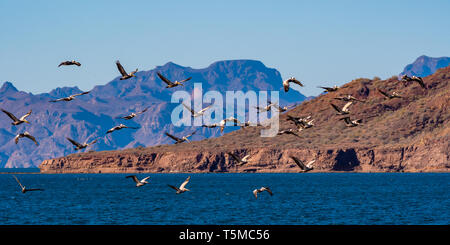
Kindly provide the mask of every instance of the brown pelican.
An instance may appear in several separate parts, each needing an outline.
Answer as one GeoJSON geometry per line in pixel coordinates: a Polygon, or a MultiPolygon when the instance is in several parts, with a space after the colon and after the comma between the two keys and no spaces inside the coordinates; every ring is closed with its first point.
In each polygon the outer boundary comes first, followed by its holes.
{"type": "Polygon", "coordinates": [[[26,114],[24,115],[19,119],[16,117],[11,113],[3,109],[1,109],[4,113],[10,117],[13,121],[11,124],[14,125],[18,125],[24,123],[31,123],[24,118],[28,117],[32,112],[32,110],[31,110],[26,114]]]}
{"type": "Polygon", "coordinates": [[[294,83],[302,87],[305,86],[302,83],[293,77],[290,77],[290,78],[284,81],[283,82],[283,87],[285,92],[288,92],[289,90],[289,83],[294,83]]]}
{"type": "Polygon", "coordinates": [[[300,124],[304,124],[308,122],[311,117],[312,116],[308,116],[304,118],[296,117],[290,116],[292,115],[287,115],[287,116],[286,120],[294,122],[296,125],[300,124]]]}
{"type": "Polygon", "coordinates": [[[291,129],[287,129],[289,130],[282,130],[277,133],[277,135],[289,134],[294,135],[298,137],[300,137],[296,132],[295,134],[295,130],[291,129]]]}
{"type": "Polygon", "coordinates": [[[127,74],[123,67],[117,59],[116,64],[118,69],[122,76],[120,79],[121,80],[130,79],[128,78],[135,77],[135,75],[134,74],[138,71],[137,67],[135,71],[130,72],[132,73],[127,74]]]}
{"type": "Polygon", "coordinates": [[[135,176],[137,175],[129,175],[131,176],[126,176],[126,178],[132,178],[136,184],[136,187],[140,187],[146,185],[144,184],[148,184],[147,179],[151,178],[149,177],[151,176],[146,177],[141,180],[140,180],[135,176]]]}
{"type": "Polygon", "coordinates": [[[185,187],[188,183],[190,179],[190,175],[180,186],[179,188],[176,187],[172,185],[167,185],[170,187],[174,189],[175,191],[176,189],[176,194],[180,194],[187,191],[191,191],[189,189],[185,188],[185,187]]]}
{"type": "Polygon", "coordinates": [[[332,87],[323,87],[319,86],[318,88],[321,88],[325,90],[324,92],[333,92],[338,90],[340,88],[336,85],[332,87]]]}
{"type": "Polygon", "coordinates": [[[196,133],[196,131],[194,131],[194,132],[181,138],[179,138],[170,134],[166,132],[165,133],[166,135],[176,141],[175,144],[177,144],[185,142],[191,142],[188,139],[188,137],[190,137],[196,133]]]}
{"type": "Polygon", "coordinates": [[[212,124],[206,125],[202,125],[202,127],[213,128],[221,126],[220,125],[216,123],[212,124]]]}
{"type": "Polygon", "coordinates": [[[417,76],[414,76],[410,77],[405,74],[401,77],[401,81],[405,83],[406,82],[415,82],[419,83],[419,84],[422,88],[426,88],[425,84],[424,83],[422,78],[417,76]]]}
{"type": "Polygon", "coordinates": [[[72,139],[68,137],[66,139],[71,142],[74,146],[77,146],[73,149],[76,150],[78,150],[83,149],[97,142],[97,139],[94,140],[89,143],[85,142],[86,143],[81,144],[72,139]]]}
{"type": "Polygon", "coordinates": [[[316,160],[313,160],[309,162],[305,165],[302,161],[297,158],[293,156],[290,156],[290,158],[294,160],[295,163],[299,166],[302,171],[302,172],[306,172],[310,171],[314,169],[312,166],[315,161],[316,160]]]}
{"type": "Polygon", "coordinates": [[[238,119],[237,119],[233,117],[229,117],[229,118],[224,119],[219,122],[219,125],[221,129],[221,132],[223,132],[225,125],[227,121],[231,121],[235,123],[236,126],[240,124],[241,124],[238,119]]]}
{"type": "Polygon", "coordinates": [[[255,197],[256,198],[258,197],[258,193],[265,191],[266,191],[272,196],[273,194],[269,187],[261,187],[261,188],[253,190],[253,194],[255,197]]]}
{"type": "Polygon", "coordinates": [[[246,122],[242,123],[241,123],[237,126],[245,127],[243,128],[250,126],[266,126],[260,123],[253,123],[249,121],[246,122]]]}
{"type": "Polygon", "coordinates": [[[207,110],[213,106],[214,105],[210,105],[197,112],[196,112],[188,106],[183,103],[182,103],[184,107],[190,111],[192,115],[192,117],[195,117],[202,116],[206,111],[207,110]]]}
{"type": "Polygon", "coordinates": [[[120,130],[124,128],[137,129],[139,128],[137,127],[129,127],[123,124],[119,124],[119,125],[112,128],[107,131],[106,134],[111,133],[117,130],[120,130]]]}
{"type": "Polygon", "coordinates": [[[289,108],[297,106],[297,103],[294,104],[289,106],[280,107],[279,105],[274,105],[274,108],[275,106],[277,110],[282,113],[283,112],[287,111],[289,108]]]}
{"type": "Polygon", "coordinates": [[[126,116],[122,117],[117,117],[120,118],[128,120],[133,118],[140,114],[144,113],[150,108],[148,107],[146,108],[145,109],[141,111],[136,113],[132,113],[126,116]]]}
{"type": "Polygon", "coordinates": [[[362,103],[366,102],[361,100],[360,100],[356,98],[351,95],[346,95],[348,96],[338,97],[333,98],[337,100],[347,101],[345,102],[352,101],[364,102],[362,103]]]}
{"type": "Polygon", "coordinates": [[[21,187],[21,191],[22,193],[26,193],[28,191],[42,191],[45,189],[35,188],[27,188],[21,184],[17,177],[14,174],[13,176],[20,186],[21,187]]]}
{"type": "Polygon", "coordinates": [[[349,111],[349,107],[353,102],[349,101],[351,102],[347,102],[341,110],[338,106],[337,106],[331,103],[330,103],[333,108],[338,112],[337,115],[343,115],[351,113],[349,111]]]}
{"type": "Polygon", "coordinates": [[[300,121],[302,122],[298,124],[297,123],[298,131],[302,131],[302,130],[310,128],[314,126],[313,122],[314,120],[314,119],[307,121],[300,121]]]}
{"type": "Polygon", "coordinates": [[[67,101],[69,101],[73,100],[76,96],[85,95],[83,94],[87,94],[91,91],[86,91],[88,92],[84,92],[68,96],[68,97],[61,98],[54,100],[48,101],[51,102],[67,101]]]}
{"type": "Polygon", "coordinates": [[[386,99],[401,98],[402,98],[397,92],[393,92],[390,94],[385,91],[382,90],[377,88],[378,91],[384,96],[385,96],[386,99]]]}
{"type": "Polygon", "coordinates": [[[33,137],[30,133],[26,131],[26,132],[18,134],[19,135],[15,136],[15,143],[18,144],[19,140],[19,138],[21,138],[25,137],[30,139],[36,144],[34,145],[38,145],[40,144],[36,141],[35,137],[33,137]]]}
{"type": "Polygon", "coordinates": [[[179,85],[184,86],[184,84],[183,83],[190,80],[193,77],[190,77],[186,79],[179,81],[177,81],[173,82],[168,79],[158,72],[157,73],[158,77],[167,84],[166,88],[170,88],[175,87],[179,85]]]}
{"type": "Polygon", "coordinates": [[[362,120],[360,119],[354,120],[350,120],[350,117],[345,117],[338,120],[344,120],[344,123],[345,121],[347,127],[354,127],[359,125],[360,123],[361,125],[362,120]]]}
{"type": "MultiPolygon", "coordinates": [[[[272,106],[277,107],[277,104],[275,103],[271,103],[269,100],[269,105],[268,105],[264,107],[255,106],[254,108],[256,108],[258,110],[257,113],[261,113],[264,112],[269,111],[272,106]]],[[[279,108],[278,106],[277,110],[279,108]]]]}
{"type": "Polygon", "coordinates": [[[78,62],[74,60],[70,61],[66,61],[62,62],[57,66],[59,67],[65,65],[63,66],[74,65],[80,66],[82,65],[78,62]]]}
{"type": "Polygon", "coordinates": [[[239,163],[237,164],[238,166],[248,163],[248,159],[250,156],[251,155],[247,155],[242,158],[242,159],[237,156],[234,154],[230,152],[228,152],[228,153],[233,159],[239,163]]]}

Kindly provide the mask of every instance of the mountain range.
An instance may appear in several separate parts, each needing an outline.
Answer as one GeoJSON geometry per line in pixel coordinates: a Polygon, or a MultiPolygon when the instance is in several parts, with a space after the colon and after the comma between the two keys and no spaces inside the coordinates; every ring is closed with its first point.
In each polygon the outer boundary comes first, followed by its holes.
{"type": "Polygon", "coordinates": [[[436,58],[423,55],[419,57],[418,57],[413,63],[408,65],[404,68],[403,72],[398,75],[401,76],[405,74],[409,76],[414,76],[425,77],[430,75],[437,71],[438,69],[446,67],[450,65],[450,57],[438,57],[436,58]]]}
{"type": "MultiPolygon", "coordinates": [[[[214,91],[224,92],[241,90],[245,92],[250,91],[280,91],[280,105],[285,105],[303,101],[307,97],[294,90],[285,93],[282,89],[282,79],[280,73],[275,69],[266,67],[262,62],[253,60],[228,60],[216,62],[205,68],[199,69],[181,66],[171,62],[150,70],[136,72],[136,77],[126,80],[120,80],[119,76],[104,85],[95,86],[88,94],[77,97],[73,101],[50,103],[51,100],[82,92],[78,87],[67,87],[57,88],[49,92],[36,95],[18,90],[9,82],[5,82],[0,89],[0,107],[20,117],[32,109],[32,114],[27,118],[31,124],[11,125],[11,119],[1,112],[0,119],[0,167],[35,167],[45,159],[63,156],[75,152],[72,146],[65,137],[69,137],[81,143],[99,138],[98,142],[87,150],[99,151],[141,147],[171,143],[171,139],[164,135],[166,131],[175,135],[182,136],[193,132],[194,128],[186,126],[175,127],[171,122],[171,112],[180,103],[171,103],[171,96],[175,91],[184,90],[192,93],[195,83],[201,83],[203,92],[214,91]],[[188,77],[193,77],[185,85],[169,89],[165,88],[166,84],[156,75],[157,71],[172,80],[181,80],[188,77]],[[29,140],[22,138],[17,146],[13,140],[15,135],[23,131],[27,131],[37,138],[40,145],[36,146],[29,140]],[[133,127],[139,127],[139,130],[125,129],[106,135],[105,131],[121,123],[133,127]],[[132,120],[124,120],[116,118],[149,107],[148,111],[132,120]]],[[[199,140],[222,135],[218,128],[201,128],[191,139],[199,140]]],[[[225,133],[238,129],[238,127],[226,127],[225,133]]]]}

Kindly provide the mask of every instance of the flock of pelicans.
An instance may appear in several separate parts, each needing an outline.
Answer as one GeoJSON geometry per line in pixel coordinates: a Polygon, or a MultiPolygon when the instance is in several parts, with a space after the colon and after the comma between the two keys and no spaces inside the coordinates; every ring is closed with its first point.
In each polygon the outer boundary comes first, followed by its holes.
{"type": "MultiPolygon", "coordinates": [[[[356,98],[351,95],[336,97],[334,99],[347,102],[342,108],[330,102],[333,109],[340,115],[345,116],[339,119],[344,121],[347,127],[356,127],[362,123],[362,119],[351,120],[349,108],[354,102],[365,102],[356,98]]],[[[313,120],[310,116],[303,118],[287,115],[287,120],[292,121],[298,129],[279,130],[278,135],[288,134],[300,137],[296,132],[313,127],[313,120]]],[[[247,122],[242,123],[233,117],[222,119],[219,123],[201,126],[211,128],[219,127],[222,133],[228,121],[233,122],[235,126],[247,127],[248,126],[264,126],[260,124],[247,122]]],[[[281,107],[276,103],[271,103],[270,100],[268,105],[264,107],[256,107],[257,113],[268,112],[272,107],[276,108],[279,112],[284,112],[298,104],[289,106],[281,107]]],[[[13,121],[12,125],[19,125],[23,123],[31,123],[25,119],[32,113],[32,109],[26,114],[19,118],[10,112],[0,109],[13,121]]],[[[171,88],[179,86],[184,86],[184,82],[190,81],[191,77],[185,79],[180,81],[171,81],[158,72],[157,73],[158,77],[167,84],[166,88],[171,88]]],[[[289,157],[295,162],[302,172],[307,172],[313,170],[313,166],[315,159],[306,164],[302,161],[294,156],[289,157]]],[[[421,87],[427,89],[421,77],[403,75],[400,80],[406,85],[411,82],[417,82],[421,87]]],[[[128,74],[118,60],[116,62],[117,67],[121,75],[120,80],[125,80],[134,77],[137,69],[128,74]]],[[[90,142],[80,143],[68,137],[67,140],[75,146],[74,150],[81,150],[97,142],[97,139],[90,142]]],[[[196,130],[190,134],[182,137],[178,137],[165,132],[165,135],[174,140],[174,144],[189,142],[188,138],[195,134],[196,130]]],[[[190,190],[185,187],[190,182],[190,176],[178,187],[169,184],[168,186],[176,191],[176,194],[180,194],[190,190]]],[[[285,93],[289,91],[290,84],[293,83],[303,87],[302,83],[293,77],[282,82],[285,93]]],[[[387,99],[402,98],[402,96],[396,92],[388,92],[378,88],[377,91],[387,99]]],[[[183,103],[183,106],[190,112],[192,117],[198,117],[203,115],[212,105],[208,106],[197,112],[192,109],[183,103]]],[[[231,152],[227,153],[236,161],[238,166],[248,163],[249,154],[241,158],[231,152]]],[[[149,176],[139,180],[136,175],[125,176],[132,179],[136,183],[136,187],[141,187],[148,183],[149,176]]],[[[26,131],[17,135],[14,140],[17,145],[20,138],[30,138],[36,145],[40,144],[34,139],[36,138],[26,131]]],[[[49,101],[49,102],[72,101],[75,97],[90,93],[88,91],[49,101]]],[[[267,191],[270,195],[274,195],[269,187],[265,186],[258,189],[253,190],[253,195],[257,198],[260,192],[267,191]]],[[[23,194],[29,191],[41,191],[44,189],[34,188],[27,188],[23,186],[17,177],[13,175],[20,186],[23,194]]],[[[117,118],[129,120],[145,112],[149,109],[148,107],[141,111],[117,118]]],[[[106,134],[125,128],[134,129],[139,129],[136,127],[129,127],[123,124],[120,124],[108,130],[106,134]]],[[[82,66],[79,62],[73,60],[61,62],[57,67],[73,65],[82,66]]],[[[331,87],[319,87],[329,93],[337,91],[341,87],[335,86],[331,87]]]]}

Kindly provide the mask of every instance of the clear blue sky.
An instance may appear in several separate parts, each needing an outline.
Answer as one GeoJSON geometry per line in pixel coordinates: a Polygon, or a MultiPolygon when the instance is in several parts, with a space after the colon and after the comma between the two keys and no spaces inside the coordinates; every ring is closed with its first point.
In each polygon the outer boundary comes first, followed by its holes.
{"type": "Polygon", "coordinates": [[[118,58],[128,71],[136,67],[142,70],[148,70],[171,61],[178,64],[195,68],[203,68],[215,61],[230,59],[254,59],[262,61],[266,66],[278,69],[284,78],[295,76],[307,85],[300,90],[306,95],[317,95],[322,91],[315,86],[341,84],[359,77],[379,77],[386,78],[401,72],[406,64],[413,62],[417,57],[424,54],[433,57],[450,56],[450,1],[261,1],[207,1],[113,1],[52,1],[0,0],[0,82],[11,81],[20,90],[35,93],[47,92],[56,87],[75,86],[87,91],[96,85],[106,83],[119,75],[114,63],[118,58]],[[78,69],[56,68],[60,61],[78,59],[83,65],[78,69]]]}

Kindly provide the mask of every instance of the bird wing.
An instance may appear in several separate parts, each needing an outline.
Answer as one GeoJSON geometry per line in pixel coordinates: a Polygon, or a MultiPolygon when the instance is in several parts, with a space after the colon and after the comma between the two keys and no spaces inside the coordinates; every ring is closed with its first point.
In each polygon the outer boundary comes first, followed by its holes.
{"type": "Polygon", "coordinates": [[[412,78],[413,80],[418,82],[422,88],[425,88],[425,85],[422,78],[421,77],[413,76],[412,78]]]}
{"type": "Polygon", "coordinates": [[[172,185],[167,185],[177,191],[179,191],[179,188],[172,185]]]}
{"type": "Polygon", "coordinates": [[[347,103],[346,103],[342,109],[342,111],[348,111],[348,107],[354,102],[351,101],[347,103]]]}
{"type": "Polygon", "coordinates": [[[26,191],[42,191],[45,189],[37,188],[29,188],[31,189],[26,189],[26,191]]]}
{"type": "Polygon", "coordinates": [[[65,138],[72,143],[74,145],[78,147],[82,147],[82,145],[74,140],[68,137],[65,138]]]}
{"type": "Polygon", "coordinates": [[[23,120],[27,117],[31,115],[32,111],[31,109],[29,112],[21,117],[20,120],[23,120]]]}
{"type": "Polygon", "coordinates": [[[18,143],[20,136],[20,134],[19,134],[15,136],[14,141],[15,139],[15,144],[19,144],[18,143]]]}
{"type": "Polygon", "coordinates": [[[138,73],[138,68],[135,69],[135,70],[130,73],[130,75],[134,75],[137,71],[138,73]]]}
{"type": "Polygon", "coordinates": [[[300,160],[298,158],[291,156],[291,160],[292,158],[296,164],[303,170],[307,169],[306,168],[305,164],[300,160]]]}
{"type": "Polygon", "coordinates": [[[331,103],[329,104],[338,112],[342,112],[340,108],[337,106],[331,103]]]}
{"type": "Polygon", "coordinates": [[[161,74],[158,72],[157,73],[158,77],[167,84],[170,85],[174,84],[172,83],[174,82],[172,82],[165,77],[161,74]]]}
{"type": "Polygon", "coordinates": [[[251,155],[247,155],[243,157],[242,160],[243,161],[247,161],[247,160],[250,156],[251,155]]]}
{"type": "Polygon", "coordinates": [[[67,61],[63,61],[65,62],[61,62],[58,66],[59,67],[63,65],[66,65],[67,63],[67,61]]]}
{"type": "Polygon", "coordinates": [[[270,188],[269,187],[265,187],[265,189],[272,197],[273,194],[270,188]]]}
{"type": "Polygon", "coordinates": [[[290,79],[292,80],[288,81],[296,84],[302,87],[304,86],[301,82],[295,79],[290,79]]]}
{"type": "Polygon", "coordinates": [[[13,114],[3,109],[1,109],[4,113],[10,117],[13,121],[19,121],[13,114]]]}
{"type": "Polygon", "coordinates": [[[382,90],[377,88],[378,91],[383,95],[388,98],[390,98],[390,97],[386,92],[382,90]]]}
{"type": "Polygon", "coordinates": [[[98,139],[96,139],[87,144],[88,146],[93,144],[97,142],[98,139]]]}
{"type": "Polygon", "coordinates": [[[242,160],[238,157],[232,153],[231,152],[227,153],[234,159],[238,162],[242,162],[242,160]]]}
{"type": "Polygon", "coordinates": [[[197,131],[198,130],[195,131],[190,134],[184,137],[186,137],[186,138],[190,137],[196,133],[197,131]]]}
{"type": "Polygon", "coordinates": [[[144,178],[139,182],[143,182],[150,178],[150,176],[144,178]]]}
{"type": "Polygon", "coordinates": [[[136,176],[137,175],[129,175],[131,176],[126,176],[126,178],[131,178],[135,181],[133,182],[139,183],[140,182],[136,176]]]}
{"type": "Polygon", "coordinates": [[[87,92],[84,92],[72,95],[70,96],[74,97],[86,94],[90,93],[90,91],[85,91],[87,92]]]}
{"type": "Polygon", "coordinates": [[[149,108],[148,106],[147,108],[146,108],[143,110],[137,113],[137,114],[141,114],[146,112],[149,108]]]}
{"type": "Polygon", "coordinates": [[[190,175],[180,186],[179,189],[183,189],[188,183],[190,179],[190,175]]]}
{"type": "Polygon", "coordinates": [[[253,194],[255,197],[256,199],[257,197],[258,190],[256,188],[254,191],[253,189],[253,194]]]}
{"type": "Polygon", "coordinates": [[[351,119],[350,121],[350,117],[346,117],[338,119],[341,120],[345,120],[343,121],[347,124],[352,124],[351,119]]]}
{"type": "Polygon", "coordinates": [[[166,132],[165,133],[166,135],[176,141],[180,141],[181,139],[166,132]]]}
{"type": "Polygon", "coordinates": [[[13,176],[22,189],[24,188],[24,187],[15,175],[13,175],[13,176]]]}
{"type": "Polygon", "coordinates": [[[183,83],[190,80],[192,77],[190,77],[186,79],[180,81],[180,83],[183,83]]]}
{"type": "Polygon", "coordinates": [[[195,111],[188,106],[183,103],[182,104],[183,106],[190,111],[193,116],[195,113],[195,111]]]}
{"type": "Polygon", "coordinates": [[[23,135],[25,136],[23,137],[26,137],[30,139],[37,145],[39,145],[39,144],[36,140],[34,136],[33,136],[28,133],[23,135]]]}
{"type": "Polygon", "coordinates": [[[214,105],[210,105],[206,107],[199,111],[199,113],[202,113],[212,107],[214,105]]]}
{"type": "Polygon", "coordinates": [[[311,168],[313,164],[316,160],[311,160],[313,161],[308,162],[306,166],[309,168],[311,168]]]}
{"type": "Polygon", "coordinates": [[[284,91],[287,92],[289,91],[289,82],[288,81],[284,81],[283,84],[284,91]]]}
{"type": "Polygon", "coordinates": [[[121,64],[120,63],[119,61],[116,61],[116,64],[118,69],[122,76],[126,76],[128,75],[121,64]]]}

